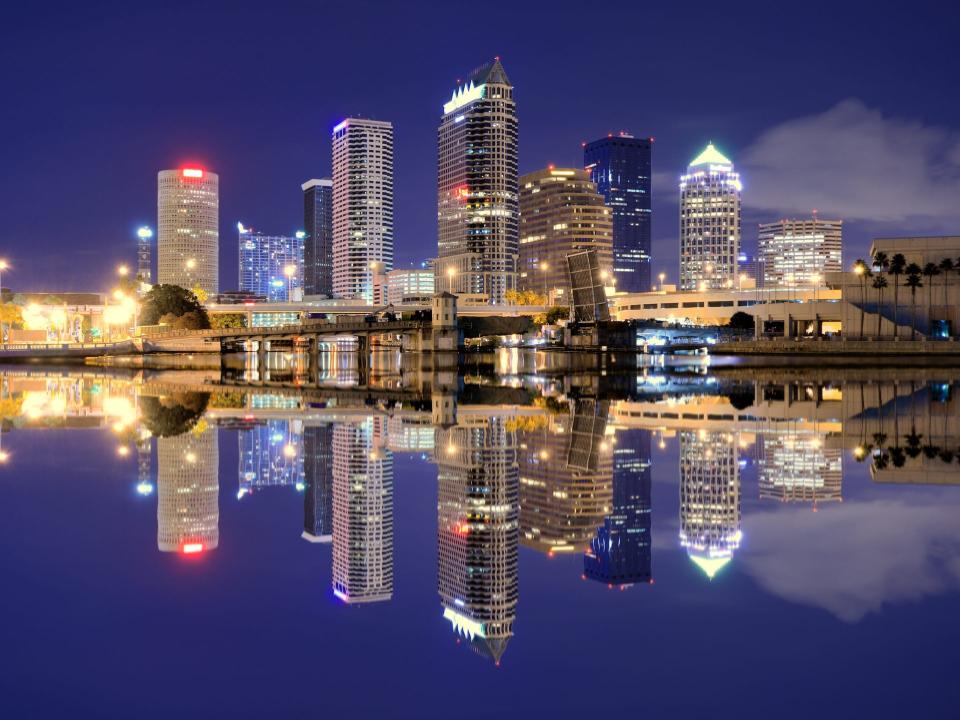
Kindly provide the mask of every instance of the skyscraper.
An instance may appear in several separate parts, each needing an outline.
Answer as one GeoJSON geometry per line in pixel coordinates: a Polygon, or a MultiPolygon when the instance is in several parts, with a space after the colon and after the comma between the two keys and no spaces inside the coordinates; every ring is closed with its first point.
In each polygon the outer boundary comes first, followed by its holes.
{"type": "Polygon", "coordinates": [[[304,294],[333,297],[333,182],[329,179],[312,179],[301,185],[304,196],[304,294]]]}
{"type": "Polygon", "coordinates": [[[162,552],[180,552],[186,554],[196,554],[217,548],[219,539],[218,431],[214,426],[198,432],[198,428],[172,437],[158,437],[157,442],[157,483],[158,549],[162,552]]]}
{"type": "Polygon", "coordinates": [[[332,581],[334,594],[346,603],[376,602],[390,600],[393,589],[393,457],[391,452],[383,447],[382,437],[385,433],[383,418],[368,417],[359,423],[341,422],[334,427],[332,437],[333,467],[333,567],[332,581]]]}
{"type": "Polygon", "coordinates": [[[566,257],[573,252],[595,249],[604,273],[609,274],[613,267],[612,223],[610,211],[585,170],[554,168],[546,168],[520,177],[520,232],[518,289],[534,291],[554,298],[557,304],[570,304],[571,289],[566,257]]]}
{"type": "Polygon", "coordinates": [[[438,470],[438,590],[443,608],[443,616],[457,633],[466,638],[474,650],[499,662],[512,634],[518,599],[518,530],[519,496],[516,433],[507,429],[508,417],[500,415],[479,417],[451,427],[437,428],[435,441],[438,470]]]}
{"type": "Polygon", "coordinates": [[[779,500],[783,502],[808,502],[815,505],[819,502],[842,501],[842,468],[843,450],[838,447],[826,447],[827,433],[790,426],[783,428],[771,428],[762,432],[759,437],[762,441],[762,453],[759,463],[758,481],[760,498],[779,500]]]}
{"type": "Polygon", "coordinates": [[[763,270],[763,287],[810,287],[824,284],[825,272],[842,272],[842,221],[822,219],[816,216],[806,219],[784,219],[776,222],[760,224],[758,247],[763,270]]]}
{"type": "Polygon", "coordinates": [[[680,182],[680,284],[682,290],[734,288],[737,282],[741,232],[741,182],[732,162],[718,151],[711,142],[691,163],[680,182]]]}
{"type": "Polygon", "coordinates": [[[152,262],[152,254],[151,249],[153,234],[151,227],[144,226],[137,229],[138,245],[138,266],[136,278],[140,283],[147,284],[151,284],[152,272],[151,268],[152,262]]]}
{"type": "Polygon", "coordinates": [[[452,286],[454,293],[485,294],[491,304],[503,304],[506,291],[516,289],[517,277],[519,222],[518,178],[518,125],[512,87],[499,58],[475,70],[444,105],[438,133],[438,258],[436,266],[439,287],[452,286]]]}
{"type": "Polygon", "coordinates": [[[393,268],[394,226],[393,126],[388,122],[349,117],[334,127],[332,132],[333,164],[332,213],[333,249],[332,288],[334,297],[363,299],[373,303],[373,273],[386,273],[393,268]]]}
{"type": "Polygon", "coordinates": [[[304,237],[267,235],[238,223],[239,261],[239,289],[244,292],[265,297],[273,302],[296,300],[302,292],[304,265],[304,237]]]}
{"type": "Polygon", "coordinates": [[[652,138],[637,138],[623,132],[584,145],[584,165],[612,213],[613,235],[613,267],[618,291],[643,292],[651,290],[651,237],[652,215],[651,208],[652,138]]]}
{"type": "Polygon", "coordinates": [[[619,441],[613,452],[613,488],[612,509],[596,532],[584,557],[584,573],[587,577],[607,584],[626,585],[642,582],[649,582],[652,578],[651,531],[652,527],[651,474],[650,454],[651,434],[650,430],[628,430],[617,434],[619,441]]]}
{"type": "Polygon", "coordinates": [[[730,434],[713,431],[702,431],[680,431],[680,542],[693,562],[711,579],[732,559],[733,553],[740,545],[741,533],[740,477],[736,443],[730,434]]]}
{"type": "Polygon", "coordinates": [[[173,170],[163,170],[158,173],[158,223],[157,228],[158,284],[175,284],[188,289],[198,287],[210,295],[219,291],[218,271],[219,229],[218,220],[219,198],[219,182],[217,174],[195,167],[186,167],[173,170]]]}

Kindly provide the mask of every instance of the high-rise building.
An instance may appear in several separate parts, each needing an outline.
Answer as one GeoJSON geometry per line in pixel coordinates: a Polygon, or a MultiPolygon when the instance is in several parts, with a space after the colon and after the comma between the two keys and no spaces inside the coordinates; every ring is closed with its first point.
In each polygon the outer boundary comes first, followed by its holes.
{"type": "Polygon", "coordinates": [[[333,453],[332,449],[333,427],[329,424],[303,427],[304,510],[304,527],[302,537],[311,542],[325,543],[332,541],[333,525],[333,453]]]}
{"type": "Polygon", "coordinates": [[[157,437],[158,549],[162,552],[180,552],[186,554],[196,554],[217,548],[219,539],[218,431],[214,426],[201,430],[193,430],[171,437],[157,437]]]}
{"type": "Polygon", "coordinates": [[[613,452],[613,487],[612,508],[592,539],[584,558],[584,574],[589,578],[605,583],[623,586],[643,582],[650,582],[652,578],[652,530],[651,471],[650,455],[651,435],[650,430],[628,430],[617,433],[617,443],[613,452]]]}
{"type": "Polygon", "coordinates": [[[301,185],[304,196],[304,295],[333,296],[333,182],[329,179],[312,179],[301,185]]]}
{"type": "Polygon", "coordinates": [[[304,237],[268,235],[238,223],[239,261],[239,288],[241,292],[264,297],[273,302],[300,299],[303,293],[304,256],[304,237]]]}
{"type": "Polygon", "coordinates": [[[336,424],[332,436],[333,470],[333,565],[332,583],[334,594],[348,604],[390,600],[393,589],[393,457],[391,451],[384,448],[385,418],[369,417],[360,422],[336,424]]]}
{"type": "Polygon", "coordinates": [[[516,289],[519,227],[518,172],[518,124],[512,86],[498,58],[471,73],[468,79],[454,90],[451,98],[444,106],[438,133],[438,259],[435,267],[438,278],[451,285],[456,294],[483,294],[493,304],[503,304],[506,291],[516,289]]]}
{"type": "Polygon", "coordinates": [[[763,271],[763,286],[777,288],[822,286],[825,282],[825,272],[842,272],[842,221],[823,219],[816,216],[806,219],[784,219],[776,222],[760,224],[758,245],[763,271]]]}
{"type": "Polygon", "coordinates": [[[210,295],[219,291],[218,271],[219,229],[218,221],[219,199],[219,180],[217,174],[193,166],[172,170],[163,170],[158,173],[158,221],[157,226],[158,284],[174,284],[189,289],[198,287],[210,295]]]}
{"type": "Polygon", "coordinates": [[[637,138],[622,132],[584,145],[584,164],[598,190],[611,210],[613,227],[613,265],[617,290],[629,292],[645,292],[651,290],[651,233],[652,221],[651,162],[653,138],[637,138]]]}
{"type": "Polygon", "coordinates": [[[752,256],[742,251],[738,257],[738,275],[736,287],[739,289],[744,287],[744,280],[750,280],[754,281],[754,287],[763,287],[763,262],[755,255],[752,256]]]}
{"type": "Polygon", "coordinates": [[[730,561],[741,540],[740,472],[737,446],[732,435],[720,431],[680,431],[680,545],[686,549],[691,560],[711,579],[730,561]]]}
{"type": "Polygon", "coordinates": [[[741,233],[741,181],[731,161],[717,150],[711,142],[690,164],[680,183],[680,284],[682,290],[734,288],[737,283],[741,233]]]}
{"type": "Polygon", "coordinates": [[[443,608],[443,616],[457,633],[466,639],[474,650],[499,662],[512,635],[518,599],[518,527],[519,499],[516,433],[506,428],[510,419],[504,414],[469,419],[466,423],[436,429],[436,453],[438,472],[438,590],[443,608]]]}
{"type": "MultiPolygon", "coordinates": [[[[592,249],[596,251],[603,274],[610,275],[613,268],[612,220],[610,211],[585,170],[549,167],[520,177],[520,232],[518,289],[534,291],[545,295],[558,304],[570,304],[571,287],[566,258],[570,253],[592,249]]],[[[608,283],[614,284],[611,275],[608,283]]]]}
{"type": "Polygon", "coordinates": [[[333,253],[332,288],[334,297],[363,299],[372,304],[374,297],[374,272],[386,273],[393,268],[394,236],[394,169],[393,128],[390,122],[353,118],[347,118],[334,127],[332,134],[333,156],[333,220],[333,253]]]}

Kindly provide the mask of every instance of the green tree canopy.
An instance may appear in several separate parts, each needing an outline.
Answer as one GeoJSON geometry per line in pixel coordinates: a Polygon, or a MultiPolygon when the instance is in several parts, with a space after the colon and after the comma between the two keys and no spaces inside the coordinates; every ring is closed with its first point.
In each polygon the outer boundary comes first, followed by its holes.
{"type": "Polygon", "coordinates": [[[175,318],[180,318],[189,314],[195,314],[196,318],[189,321],[189,325],[199,325],[188,329],[205,329],[211,327],[206,311],[193,293],[179,286],[171,284],[159,284],[153,286],[144,297],[140,318],[140,323],[144,325],[154,325],[159,323],[162,317],[171,315],[175,318]]]}

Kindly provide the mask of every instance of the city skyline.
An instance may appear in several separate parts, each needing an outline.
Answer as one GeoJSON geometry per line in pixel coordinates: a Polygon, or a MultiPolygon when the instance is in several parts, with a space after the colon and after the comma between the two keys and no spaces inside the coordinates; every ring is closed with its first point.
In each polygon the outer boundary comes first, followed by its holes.
{"type": "MultiPolygon", "coordinates": [[[[656,17],[657,37],[636,56],[623,41],[604,43],[607,58],[545,61],[542,51],[552,37],[577,27],[578,15],[561,7],[536,34],[544,18],[520,10],[495,38],[473,29],[414,58],[407,79],[381,83],[383,58],[403,56],[399,35],[382,28],[375,31],[382,48],[343,75],[316,80],[307,62],[297,62],[310,43],[296,43],[262,69],[241,57],[229,74],[219,69],[211,93],[183,98],[178,89],[192,68],[184,57],[164,62],[137,50],[145,39],[110,33],[69,13],[45,24],[45,36],[74,50],[76,61],[72,86],[53,74],[52,61],[27,44],[36,17],[26,8],[11,16],[9,48],[29,69],[12,88],[16,101],[1,123],[6,135],[18,137],[29,130],[58,153],[58,172],[75,190],[86,211],[79,228],[73,216],[41,216],[41,179],[53,172],[50,160],[37,164],[28,144],[13,146],[2,188],[12,210],[4,232],[5,254],[16,271],[3,278],[10,287],[28,289],[42,284],[58,291],[92,289],[107,285],[113,261],[134,259],[136,227],[153,224],[151,175],[161,168],[196,162],[222,175],[222,226],[253,216],[263,226],[285,233],[299,229],[301,212],[294,184],[330,173],[324,134],[348,113],[392,120],[397,128],[397,268],[433,255],[436,103],[455,82],[457,72],[500,54],[509,68],[521,111],[520,173],[553,163],[576,167],[582,156],[581,142],[625,130],[639,137],[655,136],[653,272],[676,277],[676,198],[668,191],[694,150],[710,139],[737,161],[746,185],[744,207],[745,247],[753,243],[756,223],[817,210],[843,219],[850,258],[862,255],[874,235],[948,234],[960,219],[945,198],[955,186],[930,180],[956,138],[957,103],[923,87],[895,83],[907,71],[890,57],[868,67],[844,67],[841,73],[831,52],[801,67],[781,61],[753,64],[751,45],[766,26],[775,24],[780,37],[802,37],[804,42],[839,43],[840,26],[801,29],[799,8],[784,16],[763,10],[745,27],[734,17],[710,16],[719,37],[746,40],[727,57],[740,68],[746,103],[733,104],[720,87],[703,89],[693,99],[678,82],[692,62],[649,64],[683,39],[688,29],[678,10],[656,17]],[[297,113],[252,117],[236,111],[254,93],[278,96],[277,81],[287,74],[290,87],[317,87],[307,104],[296,94],[297,113]],[[52,135],[47,125],[29,125],[36,113],[56,118],[54,107],[79,104],[84,95],[98,100],[72,119],[72,133],[52,135]],[[766,103],[764,90],[777,82],[813,89],[777,104],[766,103]],[[916,187],[900,201],[888,191],[894,180],[880,169],[903,159],[895,181],[916,187]],[[630,97],[619,90],[640,67],[646,67],[643,97],[630,97]],[[128,61],[94,82],[95,71],[121,47],[128,61]],[[582,97],[559,119],[554,109],[572,82],[582,97]],[[864,151],[832,152],[848,131],[864,138],[864,151]],[[866,177],[879,187],[866,198],[843,191],[866,177]],[[107,140],[111,139],[102,164],[89,162],[91,147],[107,140]],[[823,150],[797,157],[796,148],[815,137],[823,150]],[[95,40],[78,46],[72,34],[81,29],[95,40]],[[111,121],[120,102],[125,111],[122,128],[111,121]],[[108,267],[89,262],[95,248],[108,267]],[[833,196],[835,208],[819,202],[833,196]]],[[[946,78],[958,61],[944,52],[950,22],[926,23],[930,12],[914,14],[899,24],[877,16],[857,22],[875,38],[895,36],[905,51],[943,59],[935,65],[946,78]]],[[[255,32],[248,10],[223,25],[206,13],[193,20],[217,48],[255,32]]],[[[430,26],[437,38],[452,20],[420,8],[402,15],[387,11],[387,27],[430,26]]],[[[147,38],[171,31],[171,20],[145,8],[135,11],[147,38]]],[[[232,247],[221,258],[224,273],[237,265],[232,247]]],[[[291,16],[280,13],[265,26],[280,28],[291,16]]],[[[328,20],[334,24],[348,10],[339,8],[328,20]]],[[[345,40],[333,37],[332,53],[345,40]]]]}

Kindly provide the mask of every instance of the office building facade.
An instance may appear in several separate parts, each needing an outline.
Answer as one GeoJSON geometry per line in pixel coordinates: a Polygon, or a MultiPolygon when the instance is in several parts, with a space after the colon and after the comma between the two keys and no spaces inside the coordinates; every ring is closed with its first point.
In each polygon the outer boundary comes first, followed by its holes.
{"type": "Polygon", "coordinates": [[[157,489],[158,549],[162,552],[179,552],[185,554],[197,554],[215,549],[219,541],[219,457],[218,430],[214,427],[208,427],[199,432],[195,429],[172,437],[157,437],[157,489]]]}
{"type": "Polygon", "coordinates": [[[737,282],[741,232],[741,182],[732,162],[710,143],[690,164],[680,183],[680,286],[682,290],[709,290],[735,287],[737,282]]]}
{"type": "Polygon", "coordinates": [[[219,230],[219,179],[217,174],[194,166],[158,172],[158,209],[157,226],[158,284],[174,284],[189,289],[198,287],[209,295],[219,292],[218,272],[219,230]]]}
{"type": "Polygon", "coordinates": [[[458,86],[444,107],[438,134],[438,258],[436,268],[438,282],[451,285],[455,294],[482,294],[493,304],[504,304],[506,292],[517,288],[519,220],[518,175],[518,124],[512,86],[498,58],[473,72],[465,83],[458,86]]]}
{"type": "Polygon", "coordinates": [[[603,272],[613,285],[613,226],[611,213],[586,170],[549,167],[520,177],[520,232],[518,289],[540,293],[556,304],[570,304],[571,287],[566,258],[570,253],[594,249],[603,272]]]}
{"type": "Polygon", "coordinates": [[[238,223],[239,259],[239,291],[256,296],[262,296],[273,302],[301,299],[302,295],[304,266],[304,237],[267,235],[238,223]]]}
{"type": "Polygon", "coordinates": [[[435,292],[435,277],[433,269],[415,268],[406,268],[391,270],[385,277],[385,299],[386,303],[396,305],[403,303],[422,303],[429,304],[435,292]]]}
{"type": "Polygon", "coordinates": [[[334,127],[332,132],[333,162],[332,212],[333,244],[332,290],[334,297],[366,300],[372,304],[374,293],[373,271],[386,272],[393,268],[394,236],[394,137],[392,124],[388,122],[349,117],[334,127]]]}
{"type": "Polygon", "coordinates": [[[842,221],[814,217],[806,219],[785,219],[770,223],[760,223],[759,228],[758,248],[763,272],[763,287],[787,287],[824,286],[826,272],[842,272],[842,221]]]}
{"type": "Polygon", "coordinates": [[[613,268],[617,290],[628,292],[650,291],[652,280],[651,266],[652,230],[652,138],[637,138],[622,132],[585,144],[584,149],[584,165],[611,212],[613,240],[613,268]]]}
{"type": "Polygon", "coordinates": [[[331,179],[312,179],[301,185],[304,198],[304,254],[303,261],[304,295],[333,296],[333,183],[331,179]]]}

